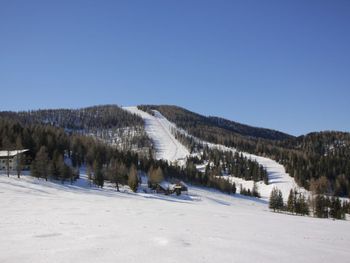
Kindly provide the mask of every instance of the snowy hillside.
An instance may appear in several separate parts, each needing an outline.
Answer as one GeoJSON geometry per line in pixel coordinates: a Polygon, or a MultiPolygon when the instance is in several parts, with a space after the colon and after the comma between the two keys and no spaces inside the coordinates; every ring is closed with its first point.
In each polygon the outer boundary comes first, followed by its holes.
{"type": "Polygon", "coordinates": [[[178,161],[179,163],[183,162],[188,155],[189,155],[189,151],[177,140],[175,138],[171,132],[170,128],[169,123],[161,114],[156,114],[153,116],[145,112],[140,110],[136,107],[123,107],[127,110],[132,113],[136,114],[140,116],[144,119],[145,123],[145,129],[148,135],[152,140],[154,144],[156,151],[156,158],[166,160],[171,162],[178,161]]]}
{"type": "Polygon", "coordinates": [[[174,197],[152,194],[119,193],[108,187],[101,190],[88,187],[84,179],[80,179],[76,185],[63,185],[27,177],[19,179],[0,175],[1,218],[0,223],[0,262],[5,263],[19,262],[23,263],[36,262],[83,262],[87,263],[104,262],[204,262],[326,262],[347,262],[350,256],[350,231],[345,231],[349,226],[349,221],[336,221],[272,213],[267,209],[264,201],[258,202],[243,198],[238,195],[232,196],[199,188],[191,188],[188,196],[174,197]]]}
{"type": "MultiPolygon", "coordinates": [[[[142,117],[145,122],[145,129],[149,137],[154,141],[156,150],[157,158],[172,161],[179,160],[183,160],[191,153],[174,137],[173,132],[175,130],[188,136],[187,132],[182,129],[177,128],[177,126],[166,119],[162,114],[155,110],[154,111],[154,116],[135,107],[125,107],[125,109],[142,117]]],[[[263,182],[259,182],[258,184],[259,191],[263,199],[267,200],[274,186],[278,187],[282,192],[284,199],[287,200],[290,189],[297,188],[303,192],[308,192],[304,189],[298,187],[293,178],[287,173],[282,165],[271,159],[246,153],[241,153],[246,157],[256,161],[266,169],[269,179],[269,185],[265,185],[263,182]]],[[[228,178],[239,186],[240,185],[246,188],[253,189],[253,181],[246,181],[236,177],[230,176],[228,178]]],[[[225,146],[205,142],[196,138],[199,143],[209,146],[211,148],[216,148],[225,151],[237,151],[233,148],[229,148],[225,146]]]]}
{"type": "MultiPolygon", "coordinates": [[[[293,178],[286,173],[285,169],[282,165],[275,161],[271,159],[243,152],[242,154],[246,157],[256,161],[265,168],[268,174],[269,180],[269,185],[265,185],[263,182],[259,182],[258,184],[259,191],[263,199],[267,200],[269,197],[272,189],[276,186],[282,193],[286,202],[288,197],[290,190],[295,188],[302,192],[306,194],[309,192],[303,188],[299,187],[295,182],[293,178]]],[[[252,189],[254,181],[245,181],[240,178],[229,176],[230,180],[234,182],[238,185],[242,184],[241,185],[246,188],[252,189]]],[[[207,143],[209,147],[218,148],[224,151],[237,151],[233,148],[229,148],[224,146],[207,143]]]]}

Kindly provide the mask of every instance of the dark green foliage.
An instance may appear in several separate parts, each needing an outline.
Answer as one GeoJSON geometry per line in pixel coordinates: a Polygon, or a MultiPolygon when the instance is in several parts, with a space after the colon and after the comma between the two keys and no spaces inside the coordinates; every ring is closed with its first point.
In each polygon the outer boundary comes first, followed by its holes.
{"type": "Polygon", "coordinates": [[[240,194],[243,195],[248,196],[252,196],[252,191],[251,193],[250,189],[247,189],[243,187],[242,186],[241,184],[240,189],[240,194]]]}
{"type": "Polygon", "coordinates": [[[329,199],[326,197],[322,195],[317,195],[315,198],[315,216],[321,218],[328,218],[328,213],[329,199]]]}
{"type": "Polygon", "coordinates": [[[307,200],[306,199],[304,194],[300,193],[297,196],[295,204],[295,213],[301,215],[309,215],[309,205],[307,200]]]}
{"type": "MultiPolygon", "coordinates": [[[[252,180],[255,182],[262,181],[266,184],[268,184],[268,176],[266,170],[260,165],[255,161],[251,160],[236,152],[234,153],[230,151],[225,152],[215,149],[211,149],[207,147],[204,147],[202,155],[206,157],[206,161],[212,165],[206,167],[206,174],[210,174],[218,176],[222,175],[222,171],[226,174],[241,178],[245,180],[252,180]]],[[[193,159],[189,160],[193,163],[193,159]]]]}
{"type": "Polygon", "coordinates": [[[304,215],[309,215],[309,201],[308,201],[303,193],[299,193],[296,189],[291,189],[289,194],[286,209],[287,211],[293,214],[304,215]]]}
{"type": "Polygon", "coordinates": [[[269,208],[272,209],[274,210],[272,211],[279,211],[284,210],[284,206],[282,192],[278,188],[274,187],[271,192],[270,198],[269,201],[269,208]]]}
{"type": "Polygon", "coordinates": [[[345,212],[342,206],[340,199],[337,197],[332,197],[330,201],[330,209],[329,213],[330,217],[334,218],[335,219],[345,219],[345,212]]]}
{"type": "Polygon", "coordinates": [[[288,197],[287,206],[287,211],[291,213],[294,213],[295,211],[296,203],[296,199],[295,190],[291,189],[288,197]]]}
{"type": "Polygon", "coordinates": [[[252,196],[259,198],[261,197],[260,192],[259,194],[257,183],[256,185],[255,181],[252,189],[252,196]]]}
{"type": "Polygon", "coordinates": [[[104,185],[104,178],[101,165],[96,159],[93,166],[94,168],[94,184],[102,188],[104,185]]]}

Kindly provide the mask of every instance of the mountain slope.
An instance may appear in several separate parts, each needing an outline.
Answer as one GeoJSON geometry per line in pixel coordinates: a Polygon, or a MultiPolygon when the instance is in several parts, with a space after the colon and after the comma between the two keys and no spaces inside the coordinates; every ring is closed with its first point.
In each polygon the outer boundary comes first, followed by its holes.
{"type": "Polygon", "coordinates": [[[223,133],[226,131],[235,133],[236,135],[240,135],[257,139],[281,140],[293,138],[293,136],[274,130],[262,128],[255,127],[239,123],[222,118],[209,116],[208,117],[198,114],[177,106],[163,105],[140,105],[139,108],[145,111],[156,110],[162,113],[166,118],[172,122],[176,123],[180,127],[186,129],[190,128],[192,126],[199,129],[203,128],[206,129],[212,130],[218,134],[223,133]]]}
{"type": "Polygon", "coordinates": [[[318,132],[298,137],[294,137],[264,129],[244,129],[239,134],[236,130],[230,129],[230,125],[235,128],[234,122],[223,120],[219,118],[206,117],[175,106],[164,106],[144,105],[139,108],[150,112],[153,109],[159,110],[163,115],[190,134],[205,141],[226,146],[235,148],[240,151],[260,156],[264,156],[274,160],[283,165],[288,173],[292,176],[299,185],[308,189],[316,189],[321,182],[328,182],[323,188],[323,193],[345,197],[350,197],[350,133],[334,132],[318,132]],[[265,131],[269,136],[264,135],[265,131]]]}
{"type": "Polygon", "coordinates": [[[82,130],[105,129],[128,127],[137,126],[142,126],[142,119],[135,115],[129,113],[116,105],[101,105],[78,109],[51,109],[30,111],[10,112],[0,112],[0,117],[6,117],[20,121],[23,125],[30,124],[46,124],[72,130],[82,130]]]}
{"type": "MultiPolygon", "coordinates": [[[[171,162],[178,161],[183,165],[186,164],[185,159],[191,153],[177,140],[173,134],[177,132],[190,136],[185,131],[178,128],[175,124],[170,122],[159,112],[155,110],[152,110],[152,115],[139,109],[136,107],[125,107],[125,109],[142,117],[145,122],[145,128],[148,135],[153,141],[155,145],[156,155],[157,159],[163,159],[171,162]]],[[[267,172],[269,180],[269,185],[265,185],[262,181],[257,184],[260,193],[263,199],[268,200],[273,187],[277,186],[282,192],[285,199],[287,199],[290,190],[294,188],[299,188],[292,177],[291,178],[282,165],[271,159],[247,153],[240,152],[245,157],[255,161],[264,167],[267,172]]],[[[215,144],[195,138],[197,142],[211,148],[219,149],[221,151],[229,151],[236,152],[237,150],[223,145],[215,144]]],[[[227,179],[250,190],[253,188],[253,181],[246,181],[231,175],[227,179]]],[[[299,189],[304,192],[304,189],[299,189]]]]}
{"type": "Polygon", "coordinates": [[[6,111],[0,112],[0,118],[19,122],[22,126],[43,125],[52,127],[63,128],[66,132],[75,133],[92,136],[109,144],[115,146],[121,150],[130,150],[148,152],[149,140],[144,131],[142,118],[136,115],[124,110],[116,105],[101,105],[78,109],[50,109],[30,111],[10,112],[6,111]]]}

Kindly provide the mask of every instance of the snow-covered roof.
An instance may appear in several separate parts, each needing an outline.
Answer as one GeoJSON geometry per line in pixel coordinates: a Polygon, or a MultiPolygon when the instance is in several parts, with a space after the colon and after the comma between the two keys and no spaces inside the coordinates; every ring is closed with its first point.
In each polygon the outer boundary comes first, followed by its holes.
{"type": "Polygon", "coordinates": [[[29,151],[29,149],[22,149],[20,150],[10,150],[12,151],[2,150],[0,152],[0,157],[5,157],[10,156],[8,157],[13,157],[19,154],[29,151]]]}
{"type": "Polygon", "coordinates": [[[171,184],[170,183],[166,181],[161,181],[163,182],[159,183],[159,187],[160,185],[163,189],[167,190],[165,189],[170,189],[171,188],[171,184]]]}
{"type": "Polygon", "coordinates": [[[169,189],[170,190],[175,190],[173,189],[178,188],[178,185],[176,184],[170,183],[166,181],[161,181],[163,182],[159,183],[159,186],[163,188],[165,190],[169,189]]]}

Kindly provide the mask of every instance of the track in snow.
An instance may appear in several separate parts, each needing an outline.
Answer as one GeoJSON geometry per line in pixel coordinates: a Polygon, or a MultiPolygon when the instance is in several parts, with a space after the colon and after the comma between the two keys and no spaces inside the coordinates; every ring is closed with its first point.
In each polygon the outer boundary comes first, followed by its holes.
{"type": "Polygon", "coordinates": [[[145,122],[145,130],[146,132],[153,142],[156,150],[156,159],[161,159],[166,160],[171,162],[178,161],[180,162],[185,160],[188,155],[190,154],[186,147],[181,144],[174,136],[171,132],[170,128],[167,124],[167,120],[159,113],[155,111],[155,117],[146,112],[140,110],[136,107],[124,107],[124,109],[139,116],[143,118],[145,122]]]}

